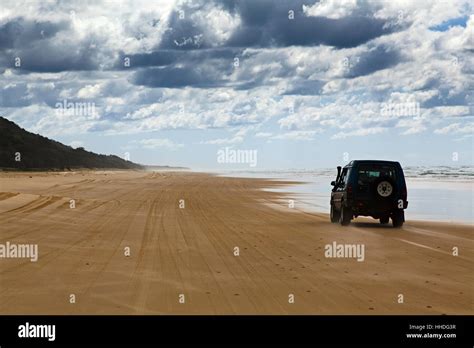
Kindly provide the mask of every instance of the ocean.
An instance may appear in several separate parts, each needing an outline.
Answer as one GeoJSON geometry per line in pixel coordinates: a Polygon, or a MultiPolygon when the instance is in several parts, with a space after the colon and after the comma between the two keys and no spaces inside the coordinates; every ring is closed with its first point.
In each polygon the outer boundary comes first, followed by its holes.
{"type": "MultiPolygon", "coordinates": [[[[405,213],[406,220],[419,220],[452,222],[468,224],[474,224],[474,167],[470,166],[454,167],[439,166],[435,167],[405,167],[404,171],[407,184],[409,205],[405,213]]],[[[331,188],[330,183],[336,177],[336,169],[301,170],[259,171],[244,170],[219,172],[220,175],[239,177],[247,177],[297,181],[304,182],[303,184],[285,186],[271,190],[289,193],[294,195],[295,207],[311,211],[329,213],[329,204],[331,188]]]]}

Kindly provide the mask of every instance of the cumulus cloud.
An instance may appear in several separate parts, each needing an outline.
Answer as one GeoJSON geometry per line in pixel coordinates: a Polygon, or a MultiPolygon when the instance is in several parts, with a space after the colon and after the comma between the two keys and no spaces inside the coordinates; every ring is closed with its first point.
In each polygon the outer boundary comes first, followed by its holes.
{"type": "Polygon", "coordinates": [[[364,136],[383,133],[387,131],[387,129],[386,128],[378,127],[375,127],[371,128],[363,128],[352,131],[344,132],[340,132],[332,136],[333,139],[343,139],[348,137],[357,136],[364,136]]]}
{"type": "Polygon", "coordinates": [[[353,11],[357,9],[357,0],[327,0],[325,1],[321,1],[311,6],[303,5],[303,9],[304,13],[310,16],[320,16],[335,19],[339,19],[346,16],[350,15],[353,11]]]}
{"type": "MultiPolygon", "coordinates": [[[[455,0],[449,3],[434,1],[309,1],[271,0],[213,1],[164,1],[138,3],[125,1],[116,6],[99,0],[86,7],[74,2],[45,4],[17,1],[4,1],[0,6],[0,72],[2,80],[0,99],[0,114],[47,135],[96,132],[105,133],[142,133],[166,129],[222,129],[232,133],[201,140],[201,144],[234,144],[252,138],[263,140],[314,140],[318,134],[327,134],[335,139],[375,135],[392,128],[407,136],[425,133],[458,134],[468,128],[472,115],[472,63],[474,18],[469,1],[455,0]],[[55,104],[66,99],[70,102],[93,102],[97,113],[95,117],[57,115],[55,104]],[[419,114],[383,114],[383,105],[388,103],[401,104],[418,103],[419,114]]],[[[150,142],[142,146],[166,146],[166,142],[150,142]]]]}
{"type": "Polygon", "coordinates": [[[79,98],[95,98],[99,96],[100,96],[101,90],[101,85],[97,84],[95,85],[88,85],[80,89],[77,94],[79,98]]]}
{"type": "Polygon", "coordinates": [[[470,121],[470,123],[462,125],[461,123],[453,123],[445,127],[437,129],[434,132],[437,134],[473,134],[474,132],[474,123],[470,121]]]}
{"type": "Polygon", "coordinates": [[[378,45],[380,46],[373,47],[356,58],[356,62],[352,64],[348,61],[349,68],[346,74],[346,77],[354,78],[360,76],[368,75],[376,71],[389,68],[394,66],[401,61],[401,57],[400,53],[396,50],[390,48],[383,45],[378,45]]]}

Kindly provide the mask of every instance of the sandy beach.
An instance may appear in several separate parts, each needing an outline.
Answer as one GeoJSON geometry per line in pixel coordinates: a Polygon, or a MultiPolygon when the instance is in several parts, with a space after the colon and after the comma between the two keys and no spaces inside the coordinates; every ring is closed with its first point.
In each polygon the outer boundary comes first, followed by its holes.
{"type": "Polygon", "coordinates": [[[5,314],[473,314],[473,227],[468,225],[436,222],[408,221],[401,230],[382,225],[371,219],[357,219],[348,227],[331,224],[326,214],[312,213],[289,207],[290,194],[265,190],[293,184],[289,182],[250,178],[235,178],[188,172],[100,171],[80,171],[63,173],[0,173],[0,243],[38,244],[38,259],[0,258],[0,313],[5,314]],[[365,256],[362,263],[353,258],[325,258],[325,245],[333,244],[364,244],[365,256]],[[453,247],[458,247],[459,255],[453,256],[453,247]],[[75,294],[75,303],[71,303],[71,294],[75,294]]]}

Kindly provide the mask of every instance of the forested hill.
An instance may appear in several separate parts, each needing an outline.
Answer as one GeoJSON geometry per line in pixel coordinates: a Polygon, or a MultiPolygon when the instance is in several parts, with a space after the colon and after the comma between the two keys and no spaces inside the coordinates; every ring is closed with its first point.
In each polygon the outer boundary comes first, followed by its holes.
{"type": "Polygon", "coordinates": [[[19,170],[63,170],[84,168],[91,169],[143,169],[141,165],[128,161],[114,155],[105,155],[93,153],[82,148],[75,149],[61,143],[27,131],[5,118],[0,117],[0,168],[4,169],[19,170]]]}

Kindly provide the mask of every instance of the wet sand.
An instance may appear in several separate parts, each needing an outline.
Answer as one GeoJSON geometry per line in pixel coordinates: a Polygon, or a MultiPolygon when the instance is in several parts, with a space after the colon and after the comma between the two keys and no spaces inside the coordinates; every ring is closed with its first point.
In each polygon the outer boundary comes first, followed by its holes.
{"type": "Polygon", "coordinates": [[[290,209],[288,202],[292,196],[266,190],[291,183],[259,179],[221,177],[203,173],[181,172],[107,172],[79,171],[64,173],[0,173],[0,243],[38,244],[39,256],[37,263],[28,259],[0,258],[0,313],[5,314],[443,314],[473,314],[473,227],[461,224],[407,221],[402,229],[383,226],[373,219],[357,219],[348,227],[331,224],[327,215],[302,211],[298,205],[290,209]],[[325,258],[325,246],[334,242],[341,244],[363,244],[365,252],[364,262],[359,262],[354,258],[325,258]],[[453,247],[459,248],[459,256],[453,256],[453,247]],[[75,303],[70,303],[70,294],[75,294],[75,303]],[[235,247],[239,247],[239,256],[234,256],[235,247]],[[71,208],[70,199],[75,200],[75,208],[71,208]],[[399,303],[399,294],[403,294],[403,303],[399,303]]]}

